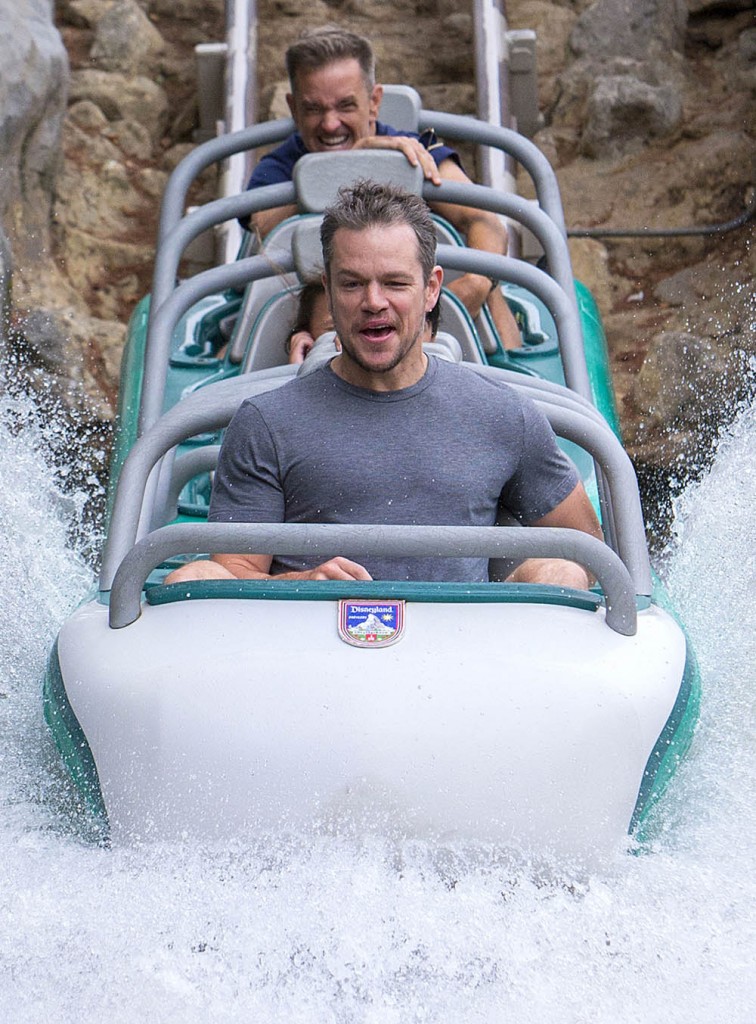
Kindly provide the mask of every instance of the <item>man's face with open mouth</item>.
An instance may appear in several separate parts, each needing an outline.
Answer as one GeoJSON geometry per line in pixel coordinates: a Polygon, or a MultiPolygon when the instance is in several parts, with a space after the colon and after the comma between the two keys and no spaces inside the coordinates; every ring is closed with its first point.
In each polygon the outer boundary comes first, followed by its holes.
{"type": "Polygon", "coordinates": [[[340,228],[335,232],[329,277],[325,282],[335,326],[342,348],[341,354],[334,362],[334,371],[353,384],[375,390],[394,390],[410,386],[422,377],[426,363],[422,347],[426,312],[433,308],[439,296],[443,274],[440,267],[433,268],[429,282],[425,282],[415,232],[408,224],[399,223],[356,230],[340,228]]]}
{"type": "Polygon", "coordinates": [[[357,59],[350,58],[335,61],[321,68],[297,74],[295,92],[287,96],[290,109],[306,148],[311,152],[341,151],[351,149],[356,142],[375,133],[375,122],[382,93],[381,87],[377,85],[369,92],[357,59]]]}

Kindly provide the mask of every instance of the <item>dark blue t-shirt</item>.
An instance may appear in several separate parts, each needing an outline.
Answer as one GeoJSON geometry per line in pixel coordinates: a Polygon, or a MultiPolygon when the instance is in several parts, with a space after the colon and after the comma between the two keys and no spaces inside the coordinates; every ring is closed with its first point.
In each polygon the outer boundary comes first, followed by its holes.
{"type": "MultiPolygon", "coordinates": [[[[293,169],[298,160],[309,152],[306,148],[299,133],[295,132],[274,150],[262,157],[253,172],[246,189],[253,189],[268,185],[290,182],[293,176],[293,169]]],[[[414,132],[395,129],[380,122],[376,122],[376,136],[400,136],[418,139],[431,154],[438,166],[446,159],[451,159],[461,166],[457,152],[439,141],[432,129],[426,131],[420,135],[414,132]]]]}

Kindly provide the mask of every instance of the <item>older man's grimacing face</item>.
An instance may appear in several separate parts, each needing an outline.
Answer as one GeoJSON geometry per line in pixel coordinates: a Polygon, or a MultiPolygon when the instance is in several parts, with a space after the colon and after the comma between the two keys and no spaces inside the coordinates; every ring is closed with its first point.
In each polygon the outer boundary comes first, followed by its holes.
{"type": "Polygon", "coordinates": [[[440,267],[434,267],[429,280],[425,282],[415,233],[409,225],[401,223],[388,226],[374,226],[358,231],[339,228],[334,235],[331,264],[325,282],[334,323],[343,351],[334,362],[334,370],[352,383],[376,390],[394,390],[414,384],[425,372],[426,361],[422,348],[426,313],[432,309],[439,296],[443,274],[440,267]]]}
{"type": "Polygon", "coordinates": [[[317,69],[297,73],[293,94],[287,95],[287,101],[298,130],[308,151],[313,152],[331,152],[350,149],[361,139],[375,134],[375,124],[383,90],[379,84],[369,90],[358,61],[350,58],[336,61],[317,69]]]}

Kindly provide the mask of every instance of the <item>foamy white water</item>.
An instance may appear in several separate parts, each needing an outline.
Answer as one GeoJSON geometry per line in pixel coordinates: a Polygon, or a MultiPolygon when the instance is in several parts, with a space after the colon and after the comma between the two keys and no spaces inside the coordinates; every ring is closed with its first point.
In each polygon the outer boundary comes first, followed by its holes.
{"type": "Polygon", "coordinates": [[[699,656],[704,684],[701,725],[689,757],[656,815],[657,838],[644,856],[621,855],[590,876],[557,869],[546,879],[499,850],[438,850],[427,844],[338,839],[277,840],[219,850],[175,846],[112,850],[98,845],[82,819],[42,721],[40,690],[44,662],[59,624],[92,583],[91,574],[66,546],[66,522],[72,510],[53,485],[41,435],[33,426],[11,431],[7,413],[0,422],[0,562],[4,595],[0,645],[0,1019],[6,1022],[274,1022],[395,1024],[410,1022],[536,1022],[544,1024],[750,1023],[756,1015],[756,744],[754,736],[754,570],[756,410],[750,408],[724,437],[712,472],[682,497],[667,576],[699,656]]]}

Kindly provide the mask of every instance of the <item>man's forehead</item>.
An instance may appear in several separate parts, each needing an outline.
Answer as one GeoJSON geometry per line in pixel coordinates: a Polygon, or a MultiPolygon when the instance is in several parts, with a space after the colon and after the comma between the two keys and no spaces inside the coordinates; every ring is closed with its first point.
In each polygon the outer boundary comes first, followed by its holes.
{"type": "Polygon", "coordinates": [[[401,222],[387,225],[379,224],[355,229],[343,227],[336,228],[332,241],[332,259],[340,263],[372,263],[385,265],[396,264],[402,265],[408,270],[421,266],[420,252],[417,237],[412,227],[408,223],[401,222]]]}
{"type": "Polygon", "coordinates": [[[324,88],[338,88],[341,93],[368,93],[368,88],[362,68],[356,58],[338,58],[317,68],[299,70],[296,74],[294,85],[294,91],[297,96],[306,98],[308,94],[320,92],[324,88]]]}

